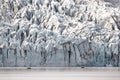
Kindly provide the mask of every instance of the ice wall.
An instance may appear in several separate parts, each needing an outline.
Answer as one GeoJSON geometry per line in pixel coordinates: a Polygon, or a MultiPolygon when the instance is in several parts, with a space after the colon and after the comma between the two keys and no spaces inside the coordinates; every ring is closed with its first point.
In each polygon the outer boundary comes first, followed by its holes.
{"type": "Polygon", "coordinates": [[[112,66],[116,67],[120,66],[120,13],[120,9],[117,7],[112,7],[110,3],[106,3],[102,0],[1,0],[0,3],[0,66],[9,67],[13,67],[32,66],[37,67],[41,66],[42,67],[47,67],[56,66],[63,67],[61,66],[67,67],[71,66],[72,67],[86,66],[93,67],[93,66],[98,67],[112,66]]]}

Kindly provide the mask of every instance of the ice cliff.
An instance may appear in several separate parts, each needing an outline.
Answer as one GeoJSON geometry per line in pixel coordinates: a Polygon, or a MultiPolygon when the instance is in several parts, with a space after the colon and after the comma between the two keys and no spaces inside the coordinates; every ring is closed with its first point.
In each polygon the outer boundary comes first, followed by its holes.
{"type": "Polygon", "coordinates": [[[109,3],[109,2],[113,0],[104,0],[107,2],[105,2],[102,0],[0,0],[0,66],[7,67],[13,67],[32,66],[36,67],[37,66],[44,67],[52,66],[67,67],[71,66],[72,67],[87,66],[91,67],[95,66],[104,67],[112,66],[116,67],[120,66],[120,8],[119,6],[115,7],[113,6],[113,2],[109,3]]]}

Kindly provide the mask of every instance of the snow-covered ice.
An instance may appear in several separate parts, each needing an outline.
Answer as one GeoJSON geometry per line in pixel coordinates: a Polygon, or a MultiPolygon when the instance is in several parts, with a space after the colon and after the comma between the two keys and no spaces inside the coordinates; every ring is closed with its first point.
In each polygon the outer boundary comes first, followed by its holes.
{"type": "MultiPolygon", "coordinates": [[[[77,66],[97,66],[101,67],[108,66],[113,66],[117,67],[120,66],[120,10],[120,6],[111,6],[117,2],[108,2],[112,0],[104,0],[106,1],[100,0],[0,0],[0,66],[9,67],[13,67],[12,66],[16,67],[29,66],[39,67],[40,66],[44,66],[48,67],[53,66],[65,67],[72,66],[76,67],[77,66]]],[[[119,2],[116,5],[120,3],[119,0],[114,0],[119,2]]]]}

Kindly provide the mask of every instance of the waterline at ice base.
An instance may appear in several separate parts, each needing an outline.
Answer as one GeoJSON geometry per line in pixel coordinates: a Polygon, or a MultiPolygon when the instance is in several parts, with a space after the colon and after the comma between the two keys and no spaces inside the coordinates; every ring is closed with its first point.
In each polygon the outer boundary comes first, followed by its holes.
{"type": "Polygon", "coordinates": [[[120,8],[119,3],[120,5],[120,0],[0,0],[0,67],[120,67],[120,8]]]}

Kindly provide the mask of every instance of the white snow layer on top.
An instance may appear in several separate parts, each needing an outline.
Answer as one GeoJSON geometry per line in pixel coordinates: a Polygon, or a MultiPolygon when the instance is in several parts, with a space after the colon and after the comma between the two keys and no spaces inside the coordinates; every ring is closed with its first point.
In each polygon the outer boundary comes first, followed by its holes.
{"type": "Polygon", "coordinates": [[[0,0],[0,58],[0,66],[120,66],[120,47],[119,49],[120,43],[120,11],[119,7],[112,7],[111,4],[102,0],[0,0]]]}

